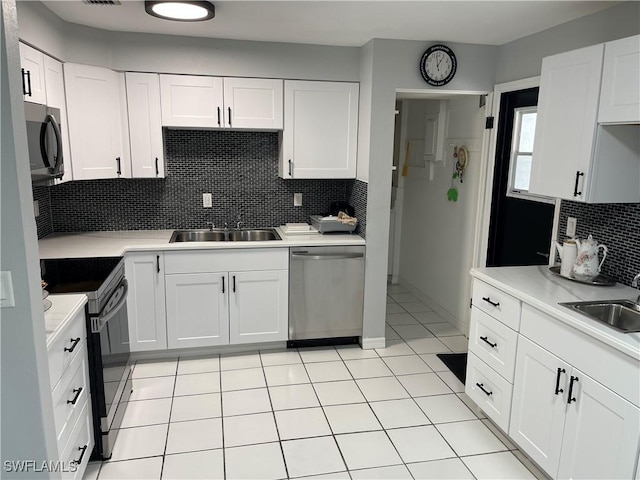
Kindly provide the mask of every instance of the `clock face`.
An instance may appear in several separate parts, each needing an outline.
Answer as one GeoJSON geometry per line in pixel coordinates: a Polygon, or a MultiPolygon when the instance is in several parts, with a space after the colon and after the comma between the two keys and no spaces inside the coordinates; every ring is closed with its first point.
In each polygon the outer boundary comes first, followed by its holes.
{"type": "Polygon", "coordinates": [[[456,72],[457,66],[457,60],[452,50],[448,47],[444,45],[432,45],[423,55],[420,64],[420,71],[425,81],[432,86],[442,86],[450,82],[453,78],[456,72]]]}

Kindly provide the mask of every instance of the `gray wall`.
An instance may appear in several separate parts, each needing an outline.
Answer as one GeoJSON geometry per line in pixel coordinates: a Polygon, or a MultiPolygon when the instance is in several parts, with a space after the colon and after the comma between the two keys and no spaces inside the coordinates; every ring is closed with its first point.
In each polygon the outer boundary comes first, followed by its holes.
{"type": "MultiPolygon", "coordinates": [[[[503,45],[499,49],[498,60],[495,77],[495,83],[502,83],[540,75],[542,58],[559,53],[634,35],[640,33],[640,2],[632,1],[613,6],[603,11],[587,16],[566,23],[503,45]]],[[[517,21],[526,21],[526,19],[521,19],[517,21]]]]}
{"type": "MultiPolygon", "coordinates": [[[[55,459],[58,455],[53,420],[53,411],[45,339],[44,315],[42,308],[37,246],[36,227],[33,216],[24,113],[21,91],[20,66],[15,6],[12,0],[3,0],[1,5],[0,42],[2,46],[0,68],[0,82],[2,107],[0,197],[1,222],[0,235],[0,270],[11,272],[15,302],[15,307],[4,307],[0,312],[1,372],[0,376],[1,388],[0,414],[2,421],[1,435],[2,478],[49,478],[49,474],[36,472],[20,473],[7,471],[4,461],[32,460],[38,462],[55,459]]],[[[59,474],[51,476],[59,478],[59,474]]]]}

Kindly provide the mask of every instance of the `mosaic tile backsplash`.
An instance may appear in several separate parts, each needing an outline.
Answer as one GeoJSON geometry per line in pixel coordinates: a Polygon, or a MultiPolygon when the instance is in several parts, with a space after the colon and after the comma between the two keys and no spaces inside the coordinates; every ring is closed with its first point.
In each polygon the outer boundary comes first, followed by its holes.
{"type": "Polygon", "coordinates": [[[42,185],[33,185],[33,197],[34,201],[38,201],[40,215],[36,219],[37,232],[38,238],[42,238],[47,235],[53,233],[53,228],[50,199],[50,187],[42,185]]]}
{"type": "MultiPolygon", "coordinates": [[[[278,177],[278,132],[245,132],[178,130],[164,129],[166,179],[117,179],[71,182],[47,188],[50,194],[52,231],[59,232],[190,228],[205,228],[209,221],[220,227],[226,222],[231,225],[240,213],[245,227],[277,226],[287,222],[309,222],[309,215],[326,213],[332,200],[346,200],[353,204],[361,224],[357,232],[364,237],[365,227],[367,183],[353,180],[284,180],[278,177]],[[212,193],[213,208],[202,208],[202,193],[212,193]],[[302,193],[303,207],[293,207],[293,193],[302,193]]],[[[44,222],[42,228],[38,228],[39,237],[51,233],[44,222]]]]}
{"type": "Polygon", "coordinates": [[[560,215],[559,241],[566,239],[564,233],[568,216],[576,217],[577,221],[576,237],[580,239],[586,238],[590,234],[600,243],[605,244],[608,249],[608,255],[602,267],[602,273],[613,278],[623,284],[630,285],[633,278],[640,270],[640,204],[586,204],[568,201],[562,201],[560,215]]]}

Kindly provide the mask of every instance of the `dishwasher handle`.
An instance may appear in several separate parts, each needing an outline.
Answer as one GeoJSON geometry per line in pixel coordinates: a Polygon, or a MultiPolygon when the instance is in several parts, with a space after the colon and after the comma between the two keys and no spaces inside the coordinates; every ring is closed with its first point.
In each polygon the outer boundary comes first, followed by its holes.
{"type": "Polygon", "coordinates": [[[356,253],[352,253],[336,254],[331,253],[327,254],[316,254],[304,252],[300,252],[296,253],[292,253],[291,256],[292,259],[306,260],[335,260],[350,259],[363,258],[365,254],[360,252],[356,253]]]}

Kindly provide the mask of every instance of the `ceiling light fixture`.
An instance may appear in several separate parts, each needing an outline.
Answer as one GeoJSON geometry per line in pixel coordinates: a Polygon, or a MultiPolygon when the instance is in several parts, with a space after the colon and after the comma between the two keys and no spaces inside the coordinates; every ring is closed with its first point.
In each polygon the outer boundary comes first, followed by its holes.
{"type": "Polygon", "coordinates": [[[208,1],[198,1],[194,0],[184,1],[171,1],[153,0],[151,1],[145,1],[145,10],[149,15],[168,20],[191,22],[209,20],[215,16],[215,9],[213,4],[208,1]]]}

